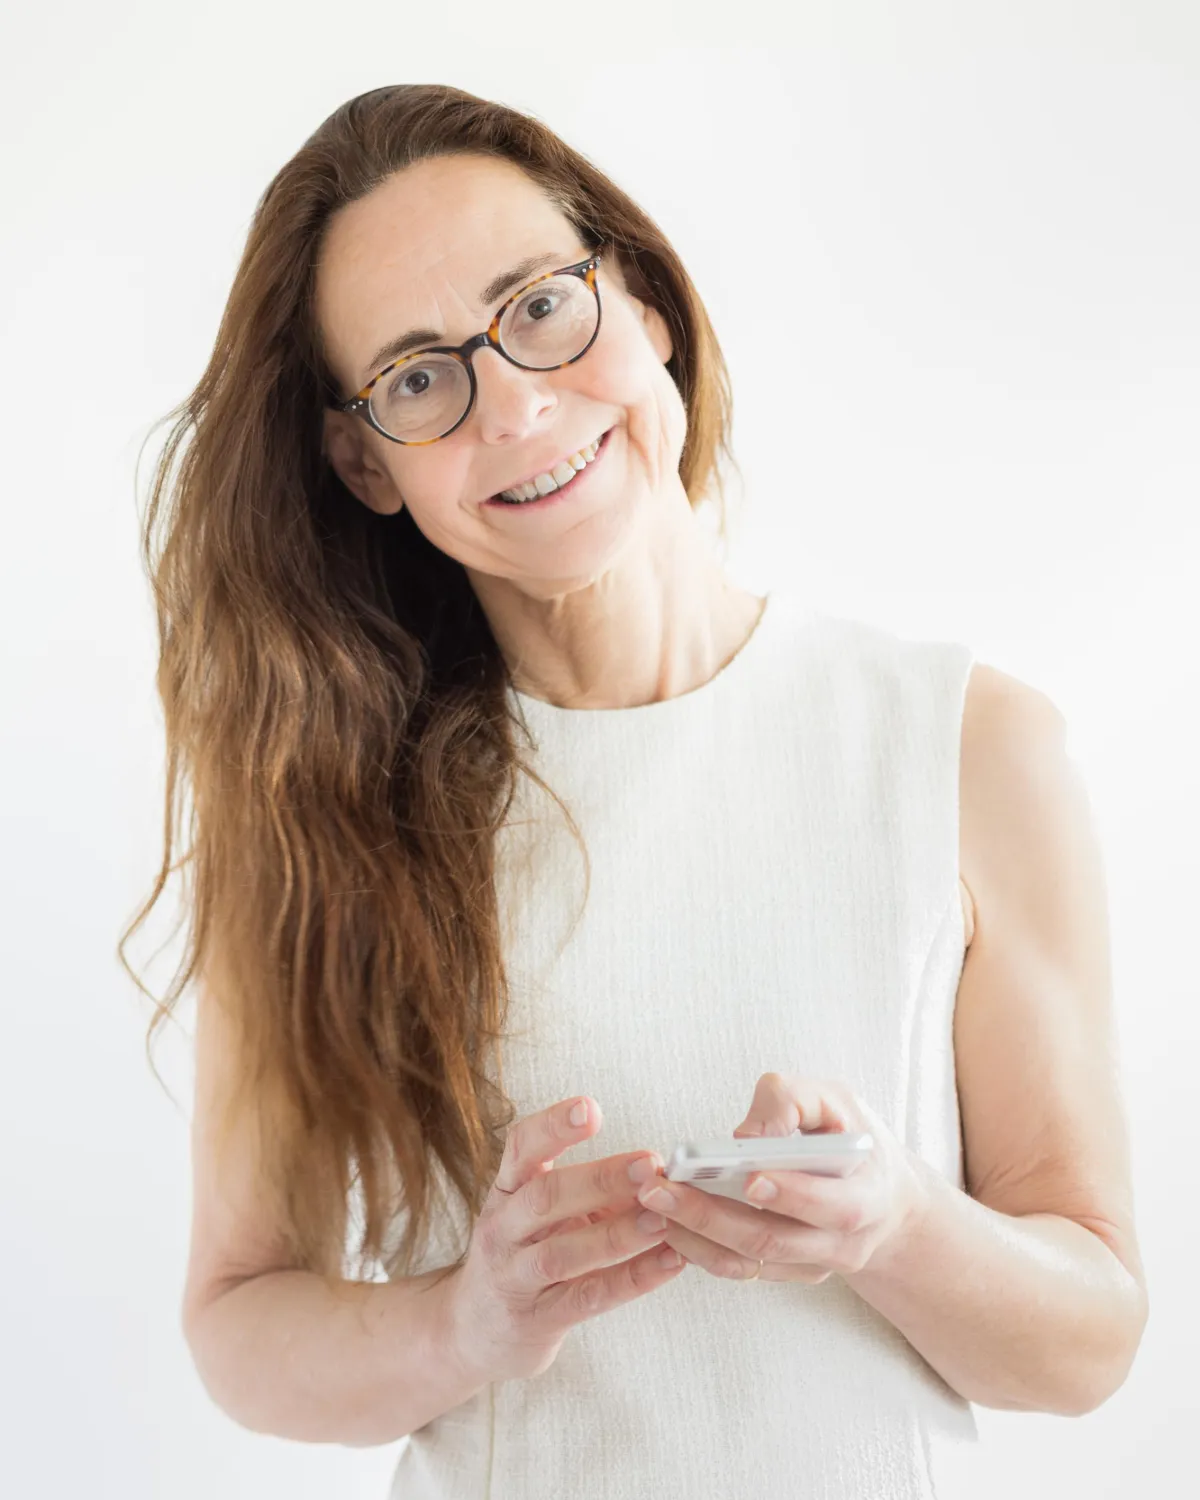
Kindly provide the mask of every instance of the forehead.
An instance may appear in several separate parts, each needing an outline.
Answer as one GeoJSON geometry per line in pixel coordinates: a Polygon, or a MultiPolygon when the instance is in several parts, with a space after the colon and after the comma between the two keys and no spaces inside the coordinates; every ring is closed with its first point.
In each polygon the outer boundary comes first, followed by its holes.
{"type": "Polygon", "coordinates": [[[474,332],[492,314],[475,300],[483,286],[527,255],[561,249],[567,260],[578,245],[577,233],[543,191],[513,163],[477,157],[451,157],[422,161],[394,175],[365,197],[338,211],[327,226],[318,259],[315,282],[315,312],[335,374],[351,389],[361,382],[368,359],[381,342],[421,325],[461,336],[474,332]]]}

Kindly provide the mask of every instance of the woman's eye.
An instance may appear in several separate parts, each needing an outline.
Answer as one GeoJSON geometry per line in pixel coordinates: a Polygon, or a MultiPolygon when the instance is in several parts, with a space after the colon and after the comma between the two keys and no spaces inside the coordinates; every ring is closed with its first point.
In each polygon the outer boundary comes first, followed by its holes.
{"type": "Polygon", "coordinates": [[[426,393],[432,381],[432,373],[423,367],[406,371],[390,384],[388,393],[389,397],[419,396],[426,393]]]}
{"type": "Polygon", "coordinates": [[[529,314],[534,321],[542,321],[553,312],[555,307],[555,300],[552,293],[542,292],[535,295],[522,304],[520,310],[524,314],[529,314]]]}

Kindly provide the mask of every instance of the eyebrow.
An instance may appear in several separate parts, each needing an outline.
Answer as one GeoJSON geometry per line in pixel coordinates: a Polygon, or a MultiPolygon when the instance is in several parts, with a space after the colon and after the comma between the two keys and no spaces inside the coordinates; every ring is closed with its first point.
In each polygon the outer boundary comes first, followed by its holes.
{"type": "MultiPolygon", "coordinates": [[[[561,252],[550,252],[526,257],[510,269],[497,276],[483,288],[478,300],[485,307],[490,306],[539,272],[553,265],[564,263],[561,252]]],[[[362,384],[366,384],[377,371],[414,349],[423,345],[441,343],[446,336],[437,330],[425,329],[413,329],[387,342],[377,350],[368,364],[362,384]]]]}

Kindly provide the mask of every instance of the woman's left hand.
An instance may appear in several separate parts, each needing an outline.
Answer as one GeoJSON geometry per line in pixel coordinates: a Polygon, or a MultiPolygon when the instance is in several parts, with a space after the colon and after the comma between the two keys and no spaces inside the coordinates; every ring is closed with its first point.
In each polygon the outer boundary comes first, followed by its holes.
{"type": "Polygon", "coordinates": [[[760,1280],[821,1283],[834,1273],[853,1273],[880,1262],[918,1217],[926,1201],[924,1184],[913,1156],[871,1110],[841,1082],[808,1079],[771,1072],[760,1076],[748,1114],[732,1135],[780,1137],[796,1132],[867,1131],[873,1138],[872,1154],[843,1179],[789,1170],[753,1173],[746,1180],[747,1204],[657,1175],[638,1192],[641,1203],[669,1220],[665,1240],[686,1259],[717,1276],[736,1279],[751,1276],[761,1260],[760,1280]],[[755,1208],[754,1185],[763,1182],[775,1185],[778,1194],[755,1208]],[[675,1198],[674,1206],[663,1205],[651,1195],[666,1190],[675,1198]]]}

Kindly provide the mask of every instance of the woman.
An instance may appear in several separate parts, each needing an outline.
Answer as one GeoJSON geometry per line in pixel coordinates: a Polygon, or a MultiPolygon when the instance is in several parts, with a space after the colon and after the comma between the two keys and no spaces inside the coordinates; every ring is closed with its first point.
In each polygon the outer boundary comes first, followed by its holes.
{"type": "MultiPolygon", "coordinates": [[[[532,118],[447,87],[378,89],[339,108],[279,173],[260,202],[210,363],[165,447],[147,520],[146,545],[159,607],[171,809],[184,774],[194,791],[191,948],[156,1025],[193,975],[198,985],[193,1231],[183,1325],[207,1390],[243,1426],[295,1439],[369,1446],[405,1437],[392,1492],[406,1497],[825,1496],[846,1500],[943,1494],[942,1458],[977,1435],[970,1403],[1068,1414],[1094,1410],[1125,1379],[1147,1318],[1113,1048],[1103,888],[1096,842],[1054,705],[953,642],[916,642],[807,609],[784,590],[759,599],[728,580],[701,534],[697,506],[719,490],[730,403],[720,348],[684,268],[654,223],[597,169],[532,118]],[[672,1183],[670,1204],[650,1196],[677,1139],[868,1129],[873,1154],[844,1181],[787,1171],[761,1175],[773,1198],[672,1183]],[[362,1216],[355,1275],[344,1275],[355,1202],[362,1216]]],[[[171,818],[163,866],[142,920],[171,870],[171,818]]]]}

